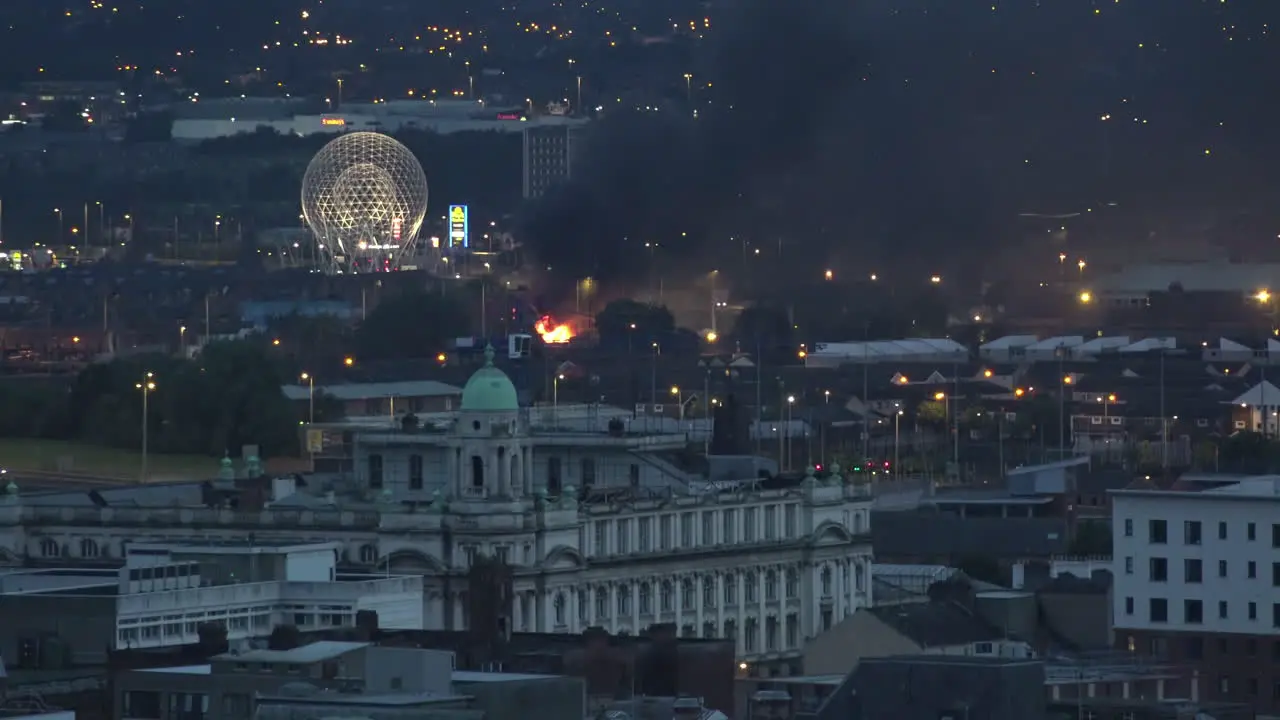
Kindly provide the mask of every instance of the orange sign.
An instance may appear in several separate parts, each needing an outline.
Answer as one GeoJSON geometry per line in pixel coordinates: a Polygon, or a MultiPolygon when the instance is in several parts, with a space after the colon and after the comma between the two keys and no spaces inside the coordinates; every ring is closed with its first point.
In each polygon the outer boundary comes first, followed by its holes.
{"type": "Polygon", "coordinates": [[[322,126],[345,126],[345,119],[338,117],[322,117],[321,122],[322,126]]]}

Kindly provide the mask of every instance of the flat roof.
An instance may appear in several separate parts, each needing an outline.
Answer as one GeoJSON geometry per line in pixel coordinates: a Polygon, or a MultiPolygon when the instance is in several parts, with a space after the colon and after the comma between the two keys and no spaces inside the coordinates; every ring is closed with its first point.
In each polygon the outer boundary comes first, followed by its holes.
{"type": "Polygon", "coordinates": [[[162,543],[130,543],[126,554],[131,555],[162,551],[173,553],[223,554],[227,555],[270,554],[323,550],[341,550],[343,546],[341,542],[291,543],[276,544],[269,542],[227,541],[228,542],[205,543],[166,542],[162,543]]]}
{"type": "MultiPolygon", "coordinates": [[[[357,383],[317,386],[313,390],[330,396],[340,401],[353,401],[373,399],[421,397],[441,397],[461,395],[462,388],[442,382],[430,380],[372,383],[357,383]]],[[[294,401],[307,400],[312,394],[312,387],[305,385],[286,385],[281,389],[287,398],[294,401]]]]}
{"type": "Polygon", "coordinates": [[[169,674],[199,675],[209,675],[212,671],[211,665],[207,664],[203,665],[196,665],[138,669],[139,672],[143,672],[169,674]]]}
{"type": "Polygon", "coordinates": [[[553,675],[518,673],[485,672],[465,671],[453,671],[452,680],[456,682],[465,682],[484,683],[541,680],[554,678],[560,676],[553,675]]]}
{"type": "Polygon", "coordinates": [[[738,678],[739,681],[761,684],[793,684],[800,685],[804,684],[823,685],[838,685],[842,683],[846,676],[833,674],[828,675],[783,676],[777,677],[748,677],[738,678]]]}
{"type": "Polygon", "coordinates": [[[254,650],[238,654],[227,653],[215,656],[215,660],[230,662],[245,662],[299,664],[310,664],[335,658],[358,649],[369,647],[372,643],[360,642],[328,641],[319,641],[307,645],[287,650],[254,650]]]}
{"type": "Polygon", "coordinates": [[[1121,489],[1108,491],[1112,495],[1128,497],[1150,497],[1191,499],[1244,500],[1280,500],[1280,475],[1259,475],[1237,480],[1229,484],[1218,487],[1208,487],[1199,490],[1121,489]]]}
{"type": "Polygon", "coordinates": [[[322,690],[314,693],[298,695],[259,694],[259,702],[265,701],[284,704],[316,704],[362,706],[372,705],[391,706],[408,706],[456,701],[469,698],[469,696],[456,694],[439,694],[427,692],[412,692],[380,694],[341,693],[322,690]]]}

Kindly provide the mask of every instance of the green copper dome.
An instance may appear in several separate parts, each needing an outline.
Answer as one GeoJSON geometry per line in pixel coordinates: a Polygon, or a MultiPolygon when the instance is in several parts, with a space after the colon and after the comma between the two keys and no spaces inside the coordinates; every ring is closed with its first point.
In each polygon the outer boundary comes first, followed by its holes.
{"type": "Polygon", "coordinates": [[[480,412],[516,412],[519,408],[517,393],[513,384],[506,374],[493,365],[494,350],[491,346],[485,350],[486,364],[470,378],[463,389],[461,405],[461,411],[480,412]]]}

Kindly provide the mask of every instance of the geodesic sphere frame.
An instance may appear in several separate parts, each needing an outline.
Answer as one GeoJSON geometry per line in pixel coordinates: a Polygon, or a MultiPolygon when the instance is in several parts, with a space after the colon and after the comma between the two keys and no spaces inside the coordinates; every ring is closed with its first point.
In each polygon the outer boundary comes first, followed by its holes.
{"type": "Polygon", "coordinates": [[[346,257],[350,263],[364,257],[393,255],[413,242],[422,226],[427,208],[428,188],[425,171],[410,150],[390,136],[381,133],[360,131],[342,134],[325,145],[308,164],[302,183],[302,210],[304,219],[325,253],[333,257],[346,257]]]}

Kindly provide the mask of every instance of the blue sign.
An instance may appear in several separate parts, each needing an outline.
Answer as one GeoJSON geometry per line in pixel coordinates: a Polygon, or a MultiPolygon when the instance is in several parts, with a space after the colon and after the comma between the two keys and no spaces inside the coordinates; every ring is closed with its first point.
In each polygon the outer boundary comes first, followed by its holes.
{"type": "Polygon", "coordinates": [[[469,228],[468,205],[450,205],[449,210],[449,248],[469,248],[469,228]]]}

